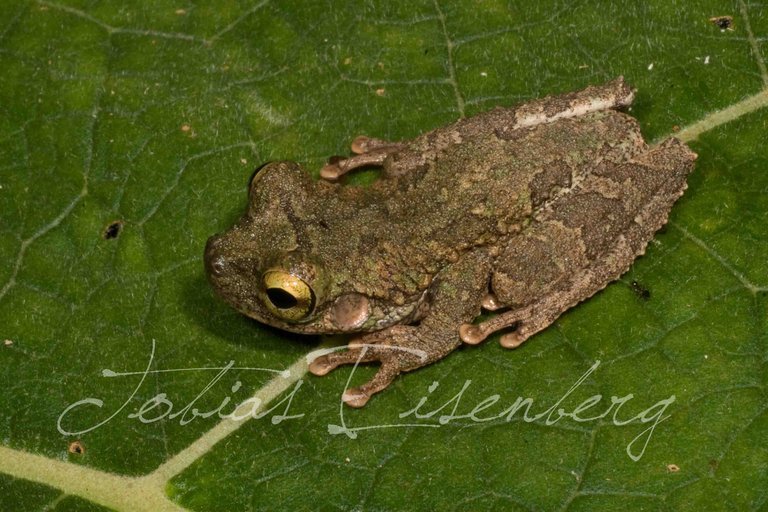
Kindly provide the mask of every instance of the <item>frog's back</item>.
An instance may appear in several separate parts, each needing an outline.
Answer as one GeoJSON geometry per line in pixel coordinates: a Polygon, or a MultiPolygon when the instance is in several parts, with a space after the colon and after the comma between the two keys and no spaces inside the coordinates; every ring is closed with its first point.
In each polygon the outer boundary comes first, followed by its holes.
{"type": "Polygon", "coordinates": [[[385,171],[396,176],[397,192],[386,201],[392,218],[401,227],[393,232],[403,234],[411,244],[431,244],[446,250],[464,250],[473,246],[491,244],[519,229],[522,223],[548,202],[565,193],[576,183],[601,165],[625,161],[646,150],[636,122],[632,117],[610,110],[507,131],[504,124],[506,109],[498,109],[423,135],[410,143],[408,147],[385,164],[385,171]],[[410,172],[400,172],[397,167],[409,165],[410,172]],[[414,160],[421,158],[421,164],[414,167],[414,160]],[[442,144],[435,141],[450,140],[454,142],[442,144]]]}

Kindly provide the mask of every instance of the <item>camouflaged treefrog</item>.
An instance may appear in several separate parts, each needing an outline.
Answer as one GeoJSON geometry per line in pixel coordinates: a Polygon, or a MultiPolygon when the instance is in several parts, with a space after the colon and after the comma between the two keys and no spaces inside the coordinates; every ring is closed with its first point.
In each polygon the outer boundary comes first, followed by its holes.
{"type": "Polygon", "coordinates": [[[628,269],[666,219],[673,204],[683,191],[697,155],[673,137],[653,147],[646,146],[635,119],[617,110],[631,104],[634,91],[620,78],[603,85],[482,113],[400,143],[359,136],[352,144],[353,157],[327,164],[316,181],[296,163],[285,161],[266,164],[251,180],[248,210],[232,229],[209,239],[205,252],[206,272],[215,291],[239,311],[273,327],[300,333],[364,333],[349,343],[346,351],[323,355],[310,364],[310,372],[320,376],[343,364],[378,361],[382,366],[369,382],[345,392],[342,400],[354,407],[363,406],[373,394],[386,388],[399,373],[413,370],[445,357],[463,343],[477,344],[496,331],[506,330],[499,342],[512,349],[551,324],[561,313],[600,290],[628,269]],[[362,166],[380,166],[382,176],[367,188],[333,183],[340,175],[362,166]],[[473,325],[482,308],[497,312],[493,317],[473,325]]]}

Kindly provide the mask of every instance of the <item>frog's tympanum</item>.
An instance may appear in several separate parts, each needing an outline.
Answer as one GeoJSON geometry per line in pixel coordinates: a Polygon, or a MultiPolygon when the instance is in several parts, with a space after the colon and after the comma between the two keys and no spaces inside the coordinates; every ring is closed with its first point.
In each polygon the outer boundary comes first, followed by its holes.
{"type": "Polygon", "coordinates": [[[320,356],[310,364],[310,372],[320,376],[343,364],[380,361],[380,369],[368,383],[346,391],[342,400],[358,408],[390,384],[397,375],[440,360],[464,343],[477,344],[496,331],[505,330],[499,343],[512,349],[551,324],[560,314],[617,279],[644,250],[652,235],[665,223],[673,203],[681,196],[697,155],[674,137],[650,147],[645,143],[635,119],[617,110],[630,105],[634,92],[620,79],[576,92],[535,100],[510,108],[497,108],[399,143],[359,136],[352,143],[352,157],[327,163],[317,181],[293,161],[269,162],[251,179],[247,212],[232,229],[209,240],[204,254],[208,276],[216,292],[239,311],[273,327],[300,333],[363,333],[351,341],[346,350],[320,356]],[[335,179],[352,169],[373,166],[381,167],[381,177],[368,187],[336,184],[335,179]],[[474,323],[482,308],[495,312],[490,318],[474,323]]]}

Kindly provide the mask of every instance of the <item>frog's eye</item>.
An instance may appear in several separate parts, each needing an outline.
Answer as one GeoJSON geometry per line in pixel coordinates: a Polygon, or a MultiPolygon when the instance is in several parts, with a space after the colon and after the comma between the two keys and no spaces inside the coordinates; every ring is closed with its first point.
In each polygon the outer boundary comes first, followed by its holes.
{"type": "Polygon", "coordinates": [[[263,274],[263,285],[265,292],[265,304],[273,314],[287,321],[298,321],[310,314],[315,307],[315,295],[312,289],[308,284],[298,277],[282,270],[269,270],[263,274]]]}

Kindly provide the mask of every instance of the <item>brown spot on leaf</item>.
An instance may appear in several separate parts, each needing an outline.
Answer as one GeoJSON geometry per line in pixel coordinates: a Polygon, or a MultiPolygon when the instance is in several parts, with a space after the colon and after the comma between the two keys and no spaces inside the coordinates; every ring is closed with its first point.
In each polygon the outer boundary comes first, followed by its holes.
{"type": "Polygon", "coordinates": [[[733,17],[728,15],[724,15],[722,16],[718,16],[710,17],[709,21],[716,26],[722,31],[729,30],[733,30],[733,17]]]}
{"type": "Polygon", "coordinates": [[[81,441],[77,440],[72,442],[71,442],[68,447],[68,452],[73,454],[80,455],[84,454],[85,452],[85,448],[81,441]]]}
{"type": "Polygon", "coordinates": [[[118,237],[122,229],[123,225],[123,221],[117,220],[112,222],[104,229],[102,237],[107,240],[114,239],[118,237]]]}

